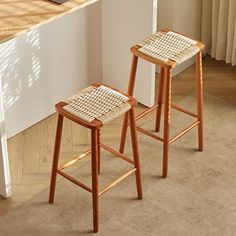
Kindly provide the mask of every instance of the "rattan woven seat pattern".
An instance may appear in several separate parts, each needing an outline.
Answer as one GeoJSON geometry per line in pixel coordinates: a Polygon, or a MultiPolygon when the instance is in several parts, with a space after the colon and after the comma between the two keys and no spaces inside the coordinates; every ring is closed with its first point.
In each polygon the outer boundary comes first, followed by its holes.
{"type": "Polygon", "coordinates": [[[131,106],[127,101],[129,98],[122,94],[103,85],[99,87],[90,86],[82,90],[77,94],[69,98],[67,102],[68,104],[63,107],[63,109],[72,114],[88,122],[91,122],[96,119],[100,120],[104,124],[118,117],[126,112],[130,110],[131,106]]]}
{"type": "Polygon", "coordinates": [[[169,31],[171,32],[159,32],[153,35],[139,44],[140,48],[138,50],[143,53],[161,61],[166,62],[170,60],[171,60],[175,61],[178,65],[184,62],[199,52],[199,47],[197,47],[197,42],[186,37],[182,35],[169,31]]]}

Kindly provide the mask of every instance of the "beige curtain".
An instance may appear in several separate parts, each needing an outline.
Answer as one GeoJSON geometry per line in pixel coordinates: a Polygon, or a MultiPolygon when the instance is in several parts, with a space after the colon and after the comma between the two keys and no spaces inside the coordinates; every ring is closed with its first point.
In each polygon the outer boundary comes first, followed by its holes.
{"type": "Polygon", "coordinates": [[[236,0],[202,0],[202,41],[206,43],[208,51],[210,55],[218,60],[225,60],[227,63],[231,63],[232,65],[236,65],[236,0]]]}

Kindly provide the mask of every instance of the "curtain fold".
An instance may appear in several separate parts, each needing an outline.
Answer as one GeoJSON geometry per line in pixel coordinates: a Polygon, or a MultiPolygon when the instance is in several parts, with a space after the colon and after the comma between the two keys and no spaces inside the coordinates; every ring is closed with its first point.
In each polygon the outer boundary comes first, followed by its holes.
{"type": "Polygon", "coordinates": [[[236,65],[236,0],[202,0],[202,22],[201,35],[202,41],[206,43],[207,50],[210,55],[218,60],[224,60],[228,63],[231,63],[232,65],[236,65]]]}

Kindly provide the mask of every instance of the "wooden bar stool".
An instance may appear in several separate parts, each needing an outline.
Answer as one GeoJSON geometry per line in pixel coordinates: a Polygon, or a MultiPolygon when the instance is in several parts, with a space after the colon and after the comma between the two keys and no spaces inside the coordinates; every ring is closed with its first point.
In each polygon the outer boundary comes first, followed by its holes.
{"type": "MultiPolygon", "coordinates": [[[[159,133],[160,127],[162,105],[164,104],[164,137],[161,137],[152,132],[137,126],[137,130],[159,141],[163,142],[163,172],[162,174],[163,178],[167,178],[168,169],[169,145],[198,125],[198,133],[199,151],[203,151],[203,113],[202,74],[202,52],[206,46],[202,43],[188,38],[184,36],[169,30],[162,30],[149,38],[131,48],[131,51],[133,55],[130,76],[128,90],[128,95],[133,96],[138,61],[138,57],[153,64],[160,66],[160,79],[158,100],[156,105],[148,109],[138,116],[136,117],[136,121],[140,119],[152,111],[157,107],[155,131],[159,133]],[[171,84],[172,80],[171,75],[172,69],[182,63],[194,56],[196,57],[196,70],[197,92],[197,115],[189,111],[171,103],[171,84]],[[185,113],[198,119],[194,123],[172,138],[169,136],[170,124],[170,113],[171,107],[185,113]]],[[[120,145],[120,152],[124,153],[128,121],[128,116],[125,114],[120,145]]]]}
{"type": "Polygon", "coordinates": [[[49,203],[53,203],[55,192],[57,174],[59,174],[92,194],[93,204],[93,218],[94,232],[98,232],[99,222],[99,205],[98,198],[107,191],[116,185],[131,174],[135,172],[138,199],[142,199],[142,191],[140,169],[136,129],[135,120],[134,107],[137,103],[135,99],[114,89],[100,84],[95,84],[83,90],[82,90],[77,94],[73,96],[67,101],[56,104],[56,110],[58,113],[58,119],[55,144],[52,168],[50,189],[49,198],[49,203]],[[63,120],[64,116],[74,122],[91,130],[91,150],[90,150],[71,161],[59,167],[58,167],[60,147],[62,134],[63,120]],[[133,160],[121,153],[105,145],[100,143],[100,130],[103,125],[124,114],[128,114],[130,119],[131,140],[133,152],[133,160]],[[99,192],[98,176],[100,172],[100,148],[103,148],[118,157],[133,165],[133,168],[128,172],[112,183],[107,187],[99,192]],[[63,170],[81,159],[91,153],[92,187],[87,186],[78,180],[64,172],[63,170]]]}

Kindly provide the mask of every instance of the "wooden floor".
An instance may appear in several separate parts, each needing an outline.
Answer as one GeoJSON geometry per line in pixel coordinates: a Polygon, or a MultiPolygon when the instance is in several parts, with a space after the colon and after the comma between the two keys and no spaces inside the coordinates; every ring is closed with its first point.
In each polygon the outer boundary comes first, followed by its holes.
{"type": "MultiPolygon", "coordinates": [[[[10,199],[4,200],[0,200],[0,215],[5,213],[11,209],[32,198],[38,193],[48,187],[49,183],[55,131],[56,120],[56,116],[52,115],[46,119],[8,140],[9,155],[13,195],[10,199]]],[[[218,62],[208,57],[204,59],[204,91],[224,99],[229,102],[236,104],[236,68],[222,62],[218,62]]],[[[76,156],[81,152],[88,149],[90,140],[90,135],[87,130],[69,121],[65,121],[61,152],[61,160],[64,161],[76,156]]],[[[173,100],[180,100],[184,97],[195,93],[195,81],[194,66],[193,66],[173,79],[173,100]]],[[[102,137],[104,142],[112,142],[119,143],[121,120],[120,118],[112,123],[109,127],[104,127],[102,137]]],[[[141,105],[138,110],[144,109],[141,105]]]]}

